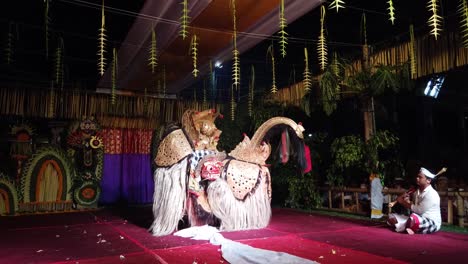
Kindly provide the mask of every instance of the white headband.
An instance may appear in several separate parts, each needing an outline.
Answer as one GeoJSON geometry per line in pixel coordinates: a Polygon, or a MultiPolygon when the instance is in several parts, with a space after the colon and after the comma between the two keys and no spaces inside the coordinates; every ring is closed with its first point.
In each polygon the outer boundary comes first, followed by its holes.
{"type": "Polygon", "coordinates": [[[435,175],[428,170],[422,167],[421,166],[420,172],[422,173],[428,178],[432,179],[436,177],[436,175],[435,175]]]}

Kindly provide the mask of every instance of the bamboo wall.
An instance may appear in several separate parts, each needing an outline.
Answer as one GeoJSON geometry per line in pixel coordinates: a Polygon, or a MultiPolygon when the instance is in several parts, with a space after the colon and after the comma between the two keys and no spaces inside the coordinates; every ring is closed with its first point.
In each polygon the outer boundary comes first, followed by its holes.
{"type": "MultiPolygon", "coordinates": [[[[416,69],[416,78],[417,78],[448,71],[455,68],[468,65],[468,49],[464,48],[460,45],[461,41],[456,33],[448,33],[440,36],[436,41],[433,36],[425,36],[415,39],[416,69]]],[[[410,57],[409,53],[410,43],[409,41],[390,48],[372,53],[370,57],[370,65],[400,65],[408,61],[410,57]]],[[[301,100],[305,93],[302,82],[280,89],[276,94],[271,96],[277,101],[290,103],[295,105],[299,105],[301,100]]],[[[353,61],[353,68],[359,71],[362,69],[361,60],[353,61]]]]}
{"type": "MultiPolygon", "coordinates": [[[[416,78],[417,78],[448,71],[455,68],[467,65],[468,63],[468,50],[460,45],[461,41],[458,37],[458,34],[452,33],[448,33],[443,35],[436,41],[433,36],[425,36],[415,39],[416,73],[416,78]]],[[[386,65],[400,65],[408,61],[410,56],[409,50],[410,46],[409,41],[390,48],[375,52],[370,57],[370,65],[377,65],[381,64],[386,65]]],[[[359,70],[361,67],[361,61],[355,61],[354,64],[359,70]]]]}
{"type": "Polygon", "coordinates": [[[283,102],[297,106],[300,106],[301,104],[302,99],[306,93],[305,90],[303,82],[299,82],[288,87],[284,87],[280,89],[274,94],[270,94],[269,97],[270,98],[275,101],[283,102]]]}
{"type": "Polygon", "coordinates": [[[174,121],[180,121],[180,118],[185,110],[190,109],[202,110],[208,108],[214,108],[218,111],[223,112],[222,105],[204,104],[200,102],[158,98],[139,96],[117,96],[116,102],[113,106],[110,101],[110,95],[82,91],[14,89],[0,88],[0,115],[11,116],[19,116],[29,118],[49,118],[78,120],[86,116],[93,116],[100,122],[103,127],[142,128],[148,128],[153,129],[164,123],[174,121]]]}

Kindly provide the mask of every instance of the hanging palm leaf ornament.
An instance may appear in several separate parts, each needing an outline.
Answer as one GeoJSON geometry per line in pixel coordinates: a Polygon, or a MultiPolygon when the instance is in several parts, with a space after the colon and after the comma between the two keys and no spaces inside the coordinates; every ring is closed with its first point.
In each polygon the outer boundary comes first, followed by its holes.
{"type": "Polygon", "coordinates": [[[324,24],[325,22],[325,16],[326,10],[324,6],[322,4],[321,11],[321,20],[320,18],[321,27],[320,34],[318,40],[318,46],[317,48],[320,67],[322,71],[325,70],[327,63],[327,45],[326,41],[324,24]]]}
{"type": "Polygon", "coordinates": [[[45,46],[46,58],[48,58],[49,48],[49,35],[50,37],[49,27],[51,20],[49,14],[49,0],[44,0],[45,5],[44,14],[44,24],[45,42],[45,46]]]}
{"type": "Polygon", "coordinates": [[[338,57],[336,52],[333,52],[333,57],[331,65],[331,69],[334,75],[338,76],[339,74],[339,68],[338,61],[338,57]]]}
{"type": "Polygon", "coordinates": [[[211,59],[209,63],[210,73],[209,78],[210,82],[211,92],[211,100],[213,100],[215,96],[214,97],[215,88],[216,90],[215,79],[215,73],[213,67],[213,63],[211,59]]]}
{"type": "Polygon", "coordinates": [[[463,47],[468,48],[468,0],[460,0],[459,2],[458,11],[457,11],[461,19],[461,23],[460,28],[461,28],[460,33],[462,41],[463,47]]]}
{"type": "Polygon", "coordinates": [[[58,39],[58,43],[55,54],[54,72],[55,78],[55,85],[59,85],[64,82],[63,81],[63,51],[64,45],[63,40],[61,37],[58,39]]]}
{"type": "Polygon", "coordinates": [[[303,81],[305,92],[307,93],[311,91],[312,82],[311,79],[311,73],[309,69],[308,55],[308,51],[306,47],[304,49],[304,53],[305,59],[304,57],[305,64],[303,76],[304,77],[303,81]]]}
{"type": "Polygon", "coordinates": [[[198,76],[199,70],[197,69],[197,65],[198,47],[198,41],[199,41],[196,34],[195,34],[192,36],[190,48],[193,64],[193,68],[192,73],[195,78],[198,76]]]}
{"type": "Polygon", "coordinates": [[[280,3],[279,21],[279,25],[280,31],[279,30],[280,39],[279,41],[281,50],[281,54],[283,58],[286,56],[286,47],[288,38],[287,37],[288,33],[284,30],[287,26],[287,21],[285,17],[284,10],[284,0],[281,0],[280,3]]]}
{"type": "Polygon", "coordinates": [[[364,12],[361,17],[361,25],[360,23],[361,29],[360,27],[361,33],[361,40],[364,46],[367,46],[367,28],[366,15],[364,12]]]}
{"type": "Polygon", "coordinates": [[[154,75],[155,69],[157,66],[157,47],[156,36],[154,28],[153,28],[152,32],[151,43],[149,49],[149,56],[148,61],[149,61],[148,65],[150,66],[151,70],[151,71],[154,75]]]}
{"type": "Polygon", "coordinates": [[[54,87],[60,86],[62,90],[63,89],[64,81],[64,44],[63,40],[60,36],[58,39],[58,44],[55,52],[54,75],[54,85],[52,85],[50,92],[49,104],[48,107],[48,117],[50,118],[54,118],[55,116],[55,111],[56,93],[54,87]]]}
{"type": "Polygon", "coordinates": [[[8,32],[6,45],[5,50],[5,58],[7,65],[10,65],[12,63],[13,59],[13,55],[14,51],[13,48],[14,38],[13,29],[14,25],[11,21],[9,24],[9,28],[8,32]]]}
{"type": "Polygon", "coordinates": [[[193,96],[194,100],[194,102],[197,102],[197,91],[195,86],[193,93],[194,92],[193,96]]]}
{"type": "Polygon", "coordinates": [[[185,41],[185,39],[188,35],[188,25],[190,17],[188,15],[189,11],[188,6],[188,0],[183,0],[181,4],[182,4],[182,13],[180,18],[180,22],[181,26],[179,34],[185,41]]]}
{"type": "Polygon", "coordinates": [[[388,3],[388,8],[387,8],[389,16],[389,20],[391,21],[392,25],[394,25],[395,17],[395,9],[393,4],[393,0],[390,0],[386,3],[388,3]]]}
{"type": "Polygon", "coordinates": [[[232,15],[233,23],[233,52],[232,50],[233,56],[232,75],[231,98],[231,120],[234,121],[235,117],[236,100],[235,99],[235,92],[240,84],[240,61],[239,56],[240,54],[237,48],[237,31],[236,4],[236,0],[231,0],[232,15]]]}
{"type": "Polygon", "coordinates": [[[237,91],[237,87],[240,85],[240,60],[239,56],[240,54],[237,48],[237,24],[236,19],[237,21],[236,14],[236,0],[231,0],[232,13],[233,19],[233,55],[232,76],[233,86],[237,91]]]}
{"type": "Polygon", "coordinates": [[[336,9],[336,10],[338,14],[339,8],[343,8],[344,9],[345,2],[342,0],[333,0],[329,5],[329,9],[336,9]]]}
{"type": "Polygon", "coordinates": [[[410,26],[410,45],[409,49],[410,57],[410,67],[411,79],[416,79],[417,70],[416,61],[415,43],[414,30],[413,24],[410,25],[410,26]]]}
{"type": "Polygon", "coordinates": [[[164,64],[163,69],[163,81],[162,94],[165,95],[166,93],[166,68],[164,64]]]}
{"type": "Polygon", "coordinates": [[[104,0],[102,2],[101,24],[101,26],[99,30],[98,39],[98,62],[97,67],[98,65],[98,71],[101,76],[104,75],[106,65],[105,50],[106,42],[105,44],[107,37],[105,31],[105,11],[104,0]]]}
{"type": "Polygon", "coordinates": [[[234,121],[235,119],[235,114],[236,104],[234,90],[232,87],[231,92],[231,99],[230,103],[231,113],[231,121],[234,121]]]}
{"type": "Polygon", "coordinates": [[[203,100],[202,105],[203,103],[203,109],[207,109],[208,108],[207,99],[207,95],[206,84],[207,86],[206,81],[206,79],[204,79],[203,82],[203,100]]]}
{"type": "Polygon", "coordinates": [[[148,96],[147,87],[145,87],[144,90],[144,96],[143,107],[143,111],[145,114],[148,113],[148,96]]]}
{"type": "MultiPolygon", "coordinates": [[[[334,76],[338,79],[340,78],[340,68],[341,68],[338,58],[337,52],[333,52],[333,57],[331,65],[331,70],[334,76]]],[[[336,100],[338,100],[340,99],[341,87],[337,81],[337,85],[335,87],[335,91],[334,96],[336,100]]]]}
{"type": "Polygon", "coordinates": [[[115,105],[116,101],[116,85],[117,81],[118,65],[118,61],[117,52],[116,48],[113,48],[113,52],[112,71],[112,77],[111,75],[112,80],[111,80],[112,82],[111,87],[112,85],[111,94],[111,104],[114,105],[115,105]]]}
{"type": "Polygon", "coordinates": [[[50,118],[54,118],[55,116],[55,102],[56,100],[55,91],[53,87],[50,89],[49,100],[48,111],[48,115],[46,115],[50,118]]]}
{"type": "Polygon", "coordinates": [[[437,41],[437,38],[440,34],[441,30],[442,18],[438,13],[439,13],[439,9],[438,0],[429,0],[427,6],[429,10],[432,14],[428,20],[428,22],[427,22],[432,29],[431,28],[430,34],[434,36],[437,41]]]}
{"type": "Polygon", "coordinates": [[[275,64],[275,59],[274,54],[273,45],[270,45],[270,46],[267,51],[267,56],[270,55],[272,66],[272,85],[270,91],[270,93],[274,94],[278,92],[278,90],[276,85],[276,81],[275,64]]]}

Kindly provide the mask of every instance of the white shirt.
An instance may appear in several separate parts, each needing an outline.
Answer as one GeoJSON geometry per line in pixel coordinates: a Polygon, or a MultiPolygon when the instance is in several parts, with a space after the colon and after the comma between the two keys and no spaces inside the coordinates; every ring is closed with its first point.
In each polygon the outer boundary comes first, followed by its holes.
{"type": "Polygon", "coordinates": [[[438,228],[440,228],[441,224],[440,197],[436,190],[430,185],[422,191],[418,189],[414,194],[414,201],[411,206],[411,210],[415,213],[423,217],[430,219],[434,221],[438,228]]]}

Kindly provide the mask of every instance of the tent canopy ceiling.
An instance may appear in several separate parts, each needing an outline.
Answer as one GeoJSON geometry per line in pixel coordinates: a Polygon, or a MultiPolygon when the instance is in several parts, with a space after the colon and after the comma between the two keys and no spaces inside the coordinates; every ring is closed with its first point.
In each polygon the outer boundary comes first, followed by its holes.
{"type": "MultiPolygon", "coordinates": [[[[180,27],[179,20],[182,5],[180,0],[166,0],[162,5],[160,1],[146,1],[119,50],[119,73],[123,76],[119,79],[118,86],[131,90],[141,90],[145,87],[154,87],[157,80],[162,80],[163,70],[165,74],[168,93],[177,93],[191,84],[196,80],[191,73],[193,69],[192,59],[189,52],[190,48],[191,36],[196,34],[199,41],[198,66],[202,73],[206,73],[210,62],[230,60],[232,56],[233,24],[232,7],[229,0],[196,0],[188,2],[190,13],[189,36],[183,40],[179,33],[180,27]],[[148,63],[148,50],[151,44],[151,33],[154,28],[159,52],[156,74],[152,73],[148,63]],[[142,43],[136,47],[130,43],[142,43]]],[[[236,24],[238,33],[237,46],[241,54],[278,30],[278,15],[279,1],[263,0],[243,0],[236,2],[236,11],[237,15],[236,24]]],[[[291,22],[302,16],[320,4],[320,0],[285,0],[285,17],[291,22]]],[[[109,69],[100,81],[98,87],[110,87],[111,78],[111,70],[109,69]]]]}

